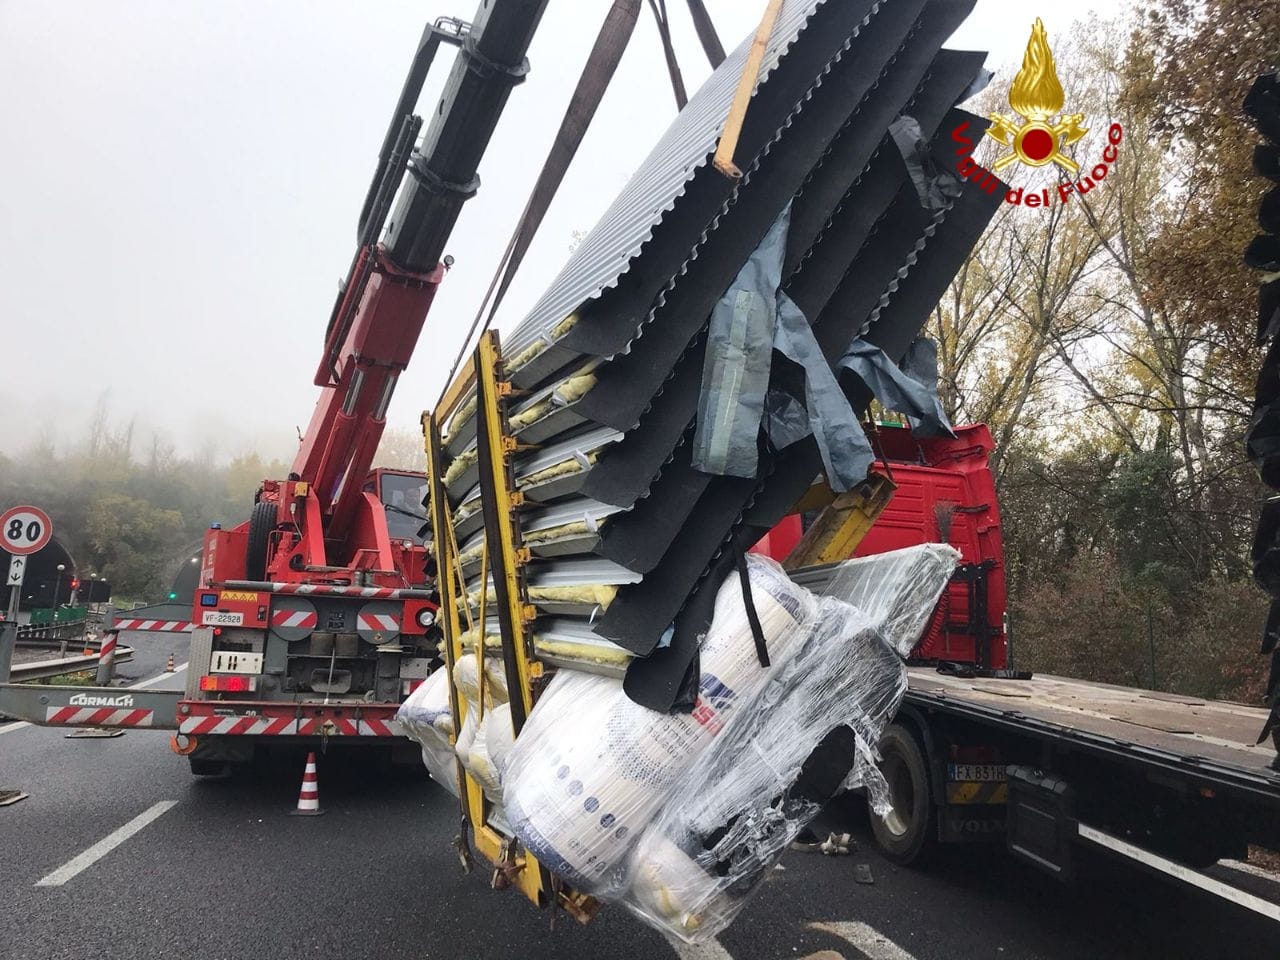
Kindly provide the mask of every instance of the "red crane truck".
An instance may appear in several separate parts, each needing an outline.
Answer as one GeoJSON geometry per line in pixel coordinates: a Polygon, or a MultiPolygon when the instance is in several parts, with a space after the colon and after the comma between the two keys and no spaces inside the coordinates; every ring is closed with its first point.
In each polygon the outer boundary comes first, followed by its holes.
{"type": "MultiPolygon", "coordinates": [[[[321,395],[289,474],[262,483],[247,521],[227,530],[216,524],[206,534],[190,622],[192,633],[187,689],[182,693],[112,688],[31,688],[0,683],[0,709],[38,723],[174,729],[173,749],[188,757],[195,774],[220,773],[228,764],[249,761],[264,744],[311,743],[333,737],[348,743],[408,747],[391,720],[410,689],[428,675],[436,656],[434,567],[422,537],[424,474],[371,469],[398,376],[409,363],[437,287],[453,261],[442,252],[462,206],[478,190],[477,168],[511,91],[528,73],[526,54],[547,0],[482,2],[473,23],[440,17],[423,33],[386,135],[358,223],[358,247],[328,322],[315,382],[321,395]],[[442,43],[457,47],[457,56],[426,130],[414,110],[436,52],[442,43]]],[[[166,609],[156,622],[187,628],[181,613],[166,609]]]]}
{"type": "Polygon", "coordinates": [[[248,521],[233,528],[208,530],[194,610],[188,688],[179,706],[179,749],[189,753],[193,773],[217,772],[226,762],[251,761],[262,737],[302,739],[337,736],[348,742],[406,746],[392,720],[401,701],[434,668],[436,655],[434,569],[422,537],[425,476],[381,469],[370,472],[398,376],[410,360],[435,292],[453,261],[442,253],[462,205],[478,189],[477,168],[512,87],[528,72],[525,56],[547,0],[482,4],[474,24],[444,17],[426,28],[389,127],[358,225],[359,246],[334,306],[314,382],[322,391],[288,477],[263,482],[248,521]],[[455,44],[459,52],[430,125],[415,150],[422,121],[412,112],[439,43],[455,44]]]}

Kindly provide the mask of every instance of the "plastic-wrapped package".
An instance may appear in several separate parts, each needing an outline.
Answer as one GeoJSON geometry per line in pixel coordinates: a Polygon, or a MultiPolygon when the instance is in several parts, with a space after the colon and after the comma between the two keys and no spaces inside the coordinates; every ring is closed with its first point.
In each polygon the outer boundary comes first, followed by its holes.
{"type": "Polygon", "coordinates": [[[509,702],[494,706],[489,715],[491,719],[485,730],[485,748],[500,781],[505,775],[505,769],[508,762],[510,753],[514,745],[514,731],[511,715],[511,707],[509,702]]]}
{"type": "Polygon", "coordinates": [[[730,576],[718,590],[712,623],[701,649],[702,674],[695,709],[689,714],[657,714],[629,700],[617,679],[569,671],[558,673],[541,697],[510,753],[504,789],[505,810],[516,835],[541,862],[579,889],[605,898],[621,895],[626,875],[620,868],[636,837],[672,794],[682,774],[714,740],[734,714],[752,699],[796,651],[817,599],[790,581],[777,563],[751,555],[748,560],[752,596],[771,662],[769,669],[760,665],[744,604],[740,577],[730,576]]]}
{"type": "Polygon", "coordinates": [[[793,654],[731,719],[713,745],[681,776],[673,798],[653,819],[623,867],[626,906],[653,926],[688,942],[708,939],[730,923],[788,845],[830,797],[843,788],[865,786],[873,804],[885,800],[887,787],[876,763],[879,738],[907,690],[903,653],[914,646],[960,556],[945,545],[926,544],[889,555],[846,564],[824,583],[833,594],[814,601],[793,654]],[[846,601],[849,596],[863,600],[866,611],[846,601]]]}
{"type": "Polygon", "coordinates": [[[456,765],[457,760],[451,740],[454,733],[448,686],[448,671],[442,668],[437,670],[414,690],[398,710],[396,720],[408,736],[421,745],[424,764],[431,776],[457,796],[459,792],[456,765]]]}
{"type": "MultiPolygon", "coordinates": [[[[870,759],[885,725],[896,710],[907,685],[904,664],[862,612],[841,600],[822,598],[799,650],[757,695],[754,702],[734,716],[716,742],[681,778],[676,798],[653,820],[628,860],[626,905],[650,923],[685,940],[705,939],[727,926],[788,844],[847,780],[843,772],[856,757],[870,759]],[[822,744],[844,739],[836,752],[846,759],[840,772],[808,771],[806,766],[822,744]]],[[[856,765],[864,773],[876,768],[864,762],[856,765]]]]}
{"type": "Polygon", "coordinates": [[[468,706],[454,748],[458,758],[481,786],[487,797],[496,802],[500,800],[502,790],[500,773],[489,749],[490,738],[508,739],[511,726],[509,707],[499,716],[496,709],[508,703],[508,694],[503,667],[499,662],[485,658],[485,688],[483,692],[484,710],[479,709],[481,698],[479,666],[475,655],[468,653],[455,662],[452,681],[468,706]]]}
{"type": "Polygon", "coordinates": [[[792,576],[796,582],[819,594],[844,600],[863,612],[883,639],[903,657],[907,657],[919,641],[941,593],[961,556],[955,548],[943,543],[927,543],[881,554],[793,571],[792,576]]]}

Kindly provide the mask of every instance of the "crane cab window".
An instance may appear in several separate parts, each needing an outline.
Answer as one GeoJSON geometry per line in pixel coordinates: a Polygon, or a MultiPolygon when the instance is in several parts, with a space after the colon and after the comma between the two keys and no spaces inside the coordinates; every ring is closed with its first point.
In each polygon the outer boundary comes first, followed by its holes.
{"type": "Polygon", "coordinates": [[[428,519],[422,502],[427,493],[427,482],[423,475],[382,472],[376,480],[377,494],[385,509],[389,533],[392,540],[411,540],[419,544],[424,541],[419,532],[428,519]]]}

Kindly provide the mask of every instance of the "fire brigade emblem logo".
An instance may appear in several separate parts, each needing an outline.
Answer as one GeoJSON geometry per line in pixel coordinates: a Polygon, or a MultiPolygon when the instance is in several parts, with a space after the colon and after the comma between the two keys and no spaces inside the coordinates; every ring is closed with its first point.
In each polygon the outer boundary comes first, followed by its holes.
{"type": "Polygon", "coordinates": [[[1037,17],[1026,49],[1022,66],[1011,85],[1008,102],[1023,123],[999,113],[993,114],[986,134],[1012,150],[994,162],[992,169],[998,172],[1016,160],[1034,168],[1054,162],[1073,175],[1078,172],[1078,165],[1062,153],[1062,148],[1081,139],[1089,131],[1082,127],[1084,113],[1059,116],[1064,104],[1064,93],[1056,73],[1055,64],[1042,21],[1037,17]]]}

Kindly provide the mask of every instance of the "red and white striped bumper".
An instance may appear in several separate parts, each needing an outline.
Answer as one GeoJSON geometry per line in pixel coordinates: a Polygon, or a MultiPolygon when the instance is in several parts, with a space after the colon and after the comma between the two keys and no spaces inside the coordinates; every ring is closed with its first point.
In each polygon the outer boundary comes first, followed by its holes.
{"type": "Polygon", "coordinates": [[[193,623],[189,621],[167,620],[153,620],[122,618],[116,618],[110,629],[117,631],[190,632],[193,628],[193,623]]]}
{"type": "Polygon", "coordinates": [[[153,710],[105,707],[64,706],[66,707],[48,707],[46,713],[46,723],[50,725],[62,725],[108,727],[123,727],[144,728],[153,726],[154,714],[153,710]]]}
{"type": "Polygon", "coordinates": [[[184,701],[180,706],[179,733],[189,735],[264,736],[306,736],[381,737],[402,736],[402,731],[393,719],[399,704],[362,705],[359,709],[326,707],[286,706],[208,701],[184,701]]]}

